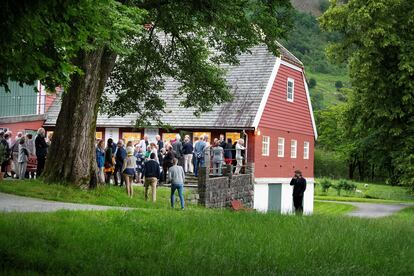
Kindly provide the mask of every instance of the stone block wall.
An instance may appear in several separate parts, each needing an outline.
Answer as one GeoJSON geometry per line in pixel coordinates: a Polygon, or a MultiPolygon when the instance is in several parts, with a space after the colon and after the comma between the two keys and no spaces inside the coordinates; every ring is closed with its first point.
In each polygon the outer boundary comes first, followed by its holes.
{"type": "Polygon", "coordinates": [[[210,178],[206,168],[200,168],[200,172],[198,182],[199,204],[209,208],[223,208],[231,206],[231,200],[241,200],[244,206],[249,208],[253,208],[253,193],[254,187],[251,174],[232,175],[231,173],[221,177],[210,178]]]}

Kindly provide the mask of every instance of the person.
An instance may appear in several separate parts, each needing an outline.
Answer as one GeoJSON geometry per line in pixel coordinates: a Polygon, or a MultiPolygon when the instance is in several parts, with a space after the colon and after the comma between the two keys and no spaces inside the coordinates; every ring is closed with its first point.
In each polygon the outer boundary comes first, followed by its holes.
{"type": "Polygon", "coordinates": [[[224,155],[225,163],[229,165],[233,164],[232,163],[232,150],[233,152],[232,143],[232,139],[230,138],[228,138],[224,148],[224,155]]]}
{"type": "Polygon", "coordinates": [[[105,150],[104,170],[105,176],[105,182],[106,184],[110,184],[110,181],[112,176],[114,172],[114,154],[113,147],[114,145],[112,137],[107,140],[107,146],[105,150]]]}
{"type": "Polygon", "coordinates": [[[236,154],[235,158],[237,163],[236,166],[235,174],[237,175],[239,174],[243,164],[243,160],[242,151],[243,150],[245,149],[244,145],[244,141],[243,139],[239,139],[237,142],[236,147],[236,154]]]}
{"type": "Polygon", "coordinates": [[[12,142],[11,151],[12,149],[12,177],[15,176],[16,176],[17,179],[19,177],[18,173],[19,169],[19,165],[18,158],[19,152],[20,140],[23,136],[23,133],[18,131],[14,142],[12,142]]]}
{"type": "MultiPolygon", "coordinates": [[[[33,138],[33,136],[31,133],[27,133],[25,139],[25,141],[26,147],[29,153],[29,158],[31,158],[32,162],[35,159],[30,157],[34,157],[35,155],[35,146],[33,138]]],[[[34,171],[30,172],[27,169],[25,177],[34,179],[34,171]]],[[[28,165],[31,161],[29,159],[28,163],[28,165]]]]}
{"type": "Polygon", "coordinates": [[[197,136],[194,137],[193,150],[193,154],[192,161],[193,171],[194,173],[194,168],[196,167],[196,163],[195,150],[196,145],[199,141],[199,137],[197,136]]]}
{"type": "Polygon", "coordinates": [[[161,141],[161,137],[160,135],[156,135],[156,141],[158,152],[158,159],[160,164],[162,164],[162,156],[161,149],[165,148],[164,147],[164,144],[162,140],[161,141]]]}
{"type": "Polygon", "coordinates": [[[20,179],[24,179],[26,174],[27,163],[28,163],[29,152],[26,147],[25,143],[25,139],[26,138],[22,137],[19,139],[18,156],[18,160],[17,158],[18,164],[17,177],[20,179]]]}
{"type": "Polygon", "coordinates": [[[181,208],[183,211],[184,207],[184,198],[183,194],[184,190],[185,175],[184,171],[182,167],[177,165],[178,163],[178,159],[174,158],[173,162],[173,166],[171,166],[168,170],[168,182],[171,183],[171,207],[174,208],[175,198],[175,191],[178,190],[178,194],[180,199],[181,208]]]}
{"type": "Polygon", "coordinates": [[[168,170],[173,164],[173,160],[175,157],[171,144],[167,144],[166,147],[166,151],[163,160],[163,182],[166,182],[167,180],[167,174],[168,170]]]}
{"type": "Polygon", "coordinates": [[[0,181],[2,181],[9,165],[10,159],[10,155],[11,153],[8,142],[7,141],[8,135],[3,132],[0,132],[0,160],[1,168],[0,177],[0,181]]]}
{"type": "Polygon", "coordinates": [[[192,162],[193,156],[193,146],[191,142],[189,137],[185,137],[183,145],[184,164],[184,169],[185,173],[192,173],[194,172],[193,167],[193,160],[192,162]]]}
{"type": "Polygon", "coordinates": [[[124,143],[122,139],[120,139],[117,144],[117,150],[115,154],[115,161],[114,180],[114,185],[117,186],[118,186],[118,181],[119,181],[118,177],[118,173],[119,173],[120,179],[120,186],[123,186],[124,182],[124,178],[122,173],[122,169],[124,160],[127,156],[127,153],[124,147],[124,143]]]}
{"type": "Polygon", "coordinates": [[[100,184],[106,183],[105,182],[104,166],[105,164],[105,153],[104,140],[100,139],[97,144],[95,152],[96,152],[96,158],[98,170],[98,179],[100,184]]]}
{"type": "Polygon", "coordinates": [[[212,159],[213,163],[213,175],[216,176],[220,176],[222,173],[222,169],[223,157],[224,149],[220,146],[220,142],[218,141],[216,141],[212,149],[212,153],[213,157],[212,159]]]}
{"type": "Polygon", "coordinates": [[[142,150],[142,152],[146,152],[147,149],[149,145],[148,139],[148,135],[146,134],[144,135],[142,140],[140,140],[139,145],[139,146],[142,150]]]}
{"type": "Polygon", "coordinates": [[[37,135],[35,139],[35,148],[37,160],[37,164],[36,177],[38,178],[42,173],[44,169],[46,159],[47,151],[49,146],[46,142],[45,137],[45,129],[43,128],[39,128],[37,132],[37,135]]]}
{"type": "Polygon", "coordinates": [[[127,194],[131,199],[133,196],[133,190],[132,185],[133,179],[135,175],[136,169],[136,165],[137,161],[135,156],[134,155],[134,149],[132,146],[128,146],[126,152],[127,152],[127,156],[124,161],[123,163],[122,172],[125,180],[126,192],[127,190],[127,194]]]}
{"type": "Polygon", "coordinates": [[[149,148],[150,146],[150,152],[148,153],[152,154],[150,153],[155,153],[156,155],[155,161],[160,164],[158,156],[158,150],[157,145],[153,142],[151,142],[149,148]]]}
{"type": "Polygon", "coordinates": [[[295,211],[295,213],[299,215],[303,214],[303,201],[304,193],[306,189],[306,179],[302,177],[302,172],[299,170],[295,170],[295,174],[290,183],[291,186],[293,186],[293,200],[295,211]]]}
{"type": "Polygon", "coordinates": [[[204,152],[206,145],[206,144],[205,140],[206,136],[204,136],[195,144],[194,149],[195,161],[194,174],[197,178],[198,174],[199,167],[204,165],[204,159],[205,155],[204,152]]]}
{"type": "Polygon", "coordinates": [[[157,182],[160,176],[160,168],[159,164],[155,161],[155,153],[151,153],[150,158],[150,160],[146,161],[144,164],[144,186],[145,200],[148,200],[148,190],[151,185],[152,197],[152,202],[156,202],[156,192],[157,182]]]}
{"type": "Polygon", "coordinates": [[[175,158],[179,159],[178,160],[178,165],[180,166],[184,166],[184,165],[183,146],[181,141],[181,137],[180,134],[176,134],[176,137],[175,142],[172,143],[172,145],[174,153],[175,158]]]}
{"type": "Polygon", "coordinates": [[[220,134],[219,142],[219,146],[223,148],[224,149],[227,143],[226,144],[225,136],[222,134],[220,134]]]}
{"type": "MultiPolygon", "coordinates": [[[[211,150],[212,148],[207,135],[204,137],[204,141],[206,142],[206,145],[204,149],[204,162],[202,166],[206,166],[211,167],[211,161],[212,163],[211,154],[211,150]]],[[[215,138],[216,142],[218,141],[217,137],[216,139],[215,138]]],[[[214,145],[214,142],[213,143],[214,145]]]]}
{"type": "Polygon", "coordinates": [[[139,146],[138,143],[135,147],[135,151],[134,155],[136,159],[136,170],[137,176],[136,181],[137,183],[141,183],[142,181],[142,177],[143,167],[145,159],[144,154],[143,156],[142,150],[139,146]]]}

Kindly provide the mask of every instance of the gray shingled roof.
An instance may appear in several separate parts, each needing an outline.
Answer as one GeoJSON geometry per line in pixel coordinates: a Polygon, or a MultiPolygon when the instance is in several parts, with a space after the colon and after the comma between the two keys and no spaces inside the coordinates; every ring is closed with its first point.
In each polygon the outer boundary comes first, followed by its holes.
{"type": "MultiPolygon", "coordinates": [[[[165,113],[161,115],[162,122],[178,128],[251,128],[259,107],[276,60],[276,57],[267,50],[266,46],[257,46],[251,49],[251,54],[242,54],[239,58],[240,64],[236,66],[232,66],[228,67],[228,72],[226,76],[227,81],[231,87],[234,98],[232,102],[222,104],[214,107],[212,111],[204,113],[197,117],[193,115],[194,109],[190,108],[186,109],[179,105],[183,98],[177,95],[179,84],[177,81],[170,80],[165,82],[165,88],[162,92],[162,97],[166,102],[165,113]]],[[[118,116],[109,118],[104,115],[99,115],[97,121],[97,126],[106,127],[131,127],[138,116],[135,114],[129,114],[123,117],[118,116]]],[[[54,125],[56,121],[60,107],[60,97],[57,97],[55,101],[49,109],[45,125],[54,125]]],[[[284,48],[280,47],[280,52],[283,59],[301,64],[299,60],[284,48]]]]}

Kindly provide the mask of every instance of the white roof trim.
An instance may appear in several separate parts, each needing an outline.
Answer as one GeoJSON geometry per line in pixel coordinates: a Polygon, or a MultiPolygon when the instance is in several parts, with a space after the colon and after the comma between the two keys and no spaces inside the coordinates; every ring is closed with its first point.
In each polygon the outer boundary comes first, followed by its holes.
{"type": "Polygon", "coordinates": [[[290,63],[283,60],[281,60],[281,64],[286,66],[297,71],[303,72],[302,68],[301,68],[290,63]]]}
{"type": "Polygon", "coordinates": [[[277,57],[270,77],[267,84],[263,97],[262,97],[260,105],[255,117],[253,124],[253,127],[256,128],[258,127],[260,120],[262,116],[271,91],[274,83],[276,79],[276,77],[282,61],[280,57],[277,57]]]}
{"type": "Polygon", "coordinates": [[[316,141],[318,137],[316,126],[316,125],[314,117],[313,110],[311,102],[310,95],[304,72],[302,72],[303,82],[304,80],[304,85],[305,89],[310,113],[313,127],[315,139],[316,141]]]}

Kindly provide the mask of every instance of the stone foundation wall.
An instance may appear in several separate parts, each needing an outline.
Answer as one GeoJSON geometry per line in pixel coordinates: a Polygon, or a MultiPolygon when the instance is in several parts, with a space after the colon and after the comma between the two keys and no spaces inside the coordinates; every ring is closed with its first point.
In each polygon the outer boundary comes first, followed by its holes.
{"type": "MultiPolygon", "coordinates": [[[[253,193],[254,187],[251,174],[232,175],[231,173],[221,177],[210,178],[208,174],[207,175],[208,168],[200,168],[199,178],[198,182],[199,204],[209,208],[223,208],[231,206],[231,200],[240,200],[245,207],[252,208],[253,206],[253,193]]],[[[231,168],[227,171],[232,172],[231,168]]]]}

